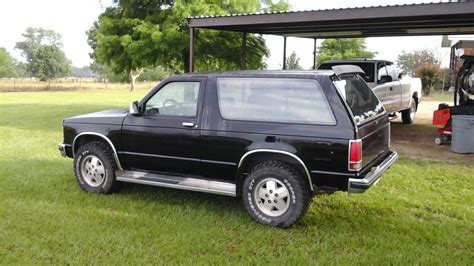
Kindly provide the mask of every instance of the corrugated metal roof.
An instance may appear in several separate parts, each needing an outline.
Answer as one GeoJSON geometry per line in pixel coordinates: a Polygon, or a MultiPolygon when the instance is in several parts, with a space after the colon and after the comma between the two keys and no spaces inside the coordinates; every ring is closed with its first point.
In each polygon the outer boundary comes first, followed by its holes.
{"type": "Polygon", "coordinates": [[[430,2],[428,3],[415,3],[411,4],[391,5],[381,5],[365,6],[353,7],[335,8],[321,9],[307,10],[289,11],[269,12],[263,11],[251,13],[226,14],[224,15],[204,15],[198,16],[188,17],[188,19],[213,18],[228,17],[253,16],[260,15],[285,14],[302,13],[310,12],[327,11],[338,11],[355,9],[374,8],[400,7],[416,6],[441,5],[450,5],[462,3],[463,2],[430,2]]]}

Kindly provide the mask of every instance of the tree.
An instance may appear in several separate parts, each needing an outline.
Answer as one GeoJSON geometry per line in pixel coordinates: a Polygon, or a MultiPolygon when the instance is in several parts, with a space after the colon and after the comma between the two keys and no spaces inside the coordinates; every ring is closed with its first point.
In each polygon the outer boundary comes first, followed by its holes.
{"type": "Polygon", "coordinates": [[[318,59],[318,63],[320,64],[330,60],[348,59],[361,58],[365,58],[369,59],[373,58],[376,54],[376,52],[367,51],[365,43],[365,39],[359,38],[349,38],[347,39],[327,39],[323,41],[319,52],[318,59]]]}
{"type": "Polygon", "coordinates": [[[421,79],[423,87],[423,91],[424,95],[430,95],[431,92],[434,88],[435,84],[439,83],[440,79],[440,73],[441,69],[440,69],[439,65],[435,65],[431,64],[433,65],[424,65],[420,67],[416,70],[416,75],[421,79]]]}
{"type": "MultiPolygon", "coordinates": [[[[106,9],[88,32],[88,42],[93,51],[90,56],[96,63],[109,66],[116,73],[127,73],[133,91],[135,79],[142,73],[144,68],[149,67],[162,66],[174,72],[188,71],[189,62],[189,51],[188,28],[186,22],[187,17],[203,15],[220,15],[230,13],[241,13],[258,11],[264,8],[277,11],[285,10],[289,7],[284,1],[274,5],[271,0],[227,1],[181,0],[114,0],[113,6],[106,9]]],[[[207,30],[196,31],[196,66],[198,70],[237,69],[241,67],[243,52],[241,46],[243,35],[238,33],[207,30]]],[[[263,57],[269,55],[263,37],[255,35],[247,35],[247,50],[245,54],[245,64],[250,68],[265,68],[263,57]]]]}
{"type": "Polygon", "coordinates": [[[29,74],[39,78],[44,81],[59,77],[68,75],[71,71],[70,62],[66,57],[62,50],[61,35],[51,30],[39,28],[27,28],[23,34],[24,40],[16,43],[15,48],[22,51],[22,56],[24,56],[26,60],[26,67],[29,74]]]}
{"type": "Polygon", "coordinates": [[[34,59],[29,65],[29,69],[34,76],[38,78],[42,81],[45,81],[60,77],[64,77],[71,73],[71,68],[70,63],[63,52],[60,49],[60,48],[54,45],[44,45],[40,46],[36,52],[34,59]]]}
{"type": "Polygon", "coordinates": [[[433,51],[429,50],[416,50],[409,53],[404,52],[398,56],[397,60],[397,64],[403,72],[407,74],[412,76],[416,74],[417,69],[425,65],[435,65],[440,66],[441,62],[437,57],[433,51]]]}
{"type": "Polygon", "coordinates": [[[16,66],[15,61],[4,47],[0,47],[0,78],[11,77],[16,77],[17,73],[16,72],[16,66]]]}
{"type": "Polygon", "coordinates": [[[287,68],[290,69],[302,69],[302,68],[299,63],[300,61],[300,59],[296,54],[294,50],[290,55],[288,59],[287,60],[287,68]]]}

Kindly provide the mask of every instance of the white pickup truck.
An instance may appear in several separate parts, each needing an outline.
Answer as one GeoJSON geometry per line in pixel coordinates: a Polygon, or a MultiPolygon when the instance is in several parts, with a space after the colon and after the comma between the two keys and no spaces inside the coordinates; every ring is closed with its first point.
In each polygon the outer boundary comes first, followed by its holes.
{"type": "Polygon", "coordinates": [[[320,65],[317,69],[330,69],[334,66],[339,65],[355,65],[360,67],[366,74],[361,75],[383,104],[387,112],[394,115],[398,112],[401,112],[403,123],[413,123],[418,105],[421,100],[422,94],[422,87],[420,78],[402,77],[392,62],[384,60],[351,59],[347,60],[328,61],[320,65]]]}

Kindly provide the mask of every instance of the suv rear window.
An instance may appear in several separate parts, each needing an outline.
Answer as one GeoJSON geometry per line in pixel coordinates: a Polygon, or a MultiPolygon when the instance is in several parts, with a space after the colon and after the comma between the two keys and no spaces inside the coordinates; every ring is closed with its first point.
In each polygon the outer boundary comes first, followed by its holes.
{"type": "Polygon", "coordinates": [[[336,122],[328,102],[317,80],[305,79],[260,78],[217,78],[217,87],[220,111],[223,118],[237,120],[275,122],[328,125],[335,125],[336,122]]]}
{"type": "Polygon", "coordinates": [[[382,105],[379,100],[372,91],[367,85],[359,76],[354,74],[348,75],[340,75],[338,80],[335,80],[334,83],[337,88],[340,92],[349,107],[354,115],[354,119],[357,125],[359,125],[384,112],[385,111],[382,105]]]}
{"type": "Polygon", "coordinates": [[[360,74],[366,82],[374,82],[374,75],[375,77],[374,69],[374,65],[373,63],[363,62],[344,62],[342,63],[324,63],[319,66],[318,69],[326,69],[331,70],[332,66],[341,65],[355,65],[360,67],[364,72],[364,74],[360,74]]]}

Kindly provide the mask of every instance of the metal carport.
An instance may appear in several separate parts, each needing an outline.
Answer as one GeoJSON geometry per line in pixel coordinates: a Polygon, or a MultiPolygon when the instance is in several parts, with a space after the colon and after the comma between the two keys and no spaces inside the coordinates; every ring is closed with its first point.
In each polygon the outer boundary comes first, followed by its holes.
{"type": "MultiPolygon", "coordinates": [[[[245,61],[246,33],[279,35],[284,37],[283,69],[286,69],[286,37],[299,37],[316,39],[323,38],[377,37],[398,36],[443,35],[454,34],[474,34],[474,0],[465,0],[458,2],[452,2],[383,6],[304,11],[268,13],[239,14],[216,16],[204,16],[188,18],[189,33],[190,37],[189,68],[190,73],[194,71],[194,53],[195,29],[207,29],[243,32],[242,50],[243,62],[245,61]]],[[[316,58],[316,50],[313,54],[316,58]]]]}

